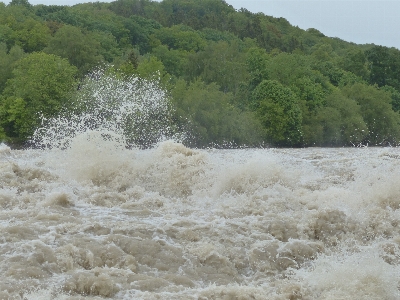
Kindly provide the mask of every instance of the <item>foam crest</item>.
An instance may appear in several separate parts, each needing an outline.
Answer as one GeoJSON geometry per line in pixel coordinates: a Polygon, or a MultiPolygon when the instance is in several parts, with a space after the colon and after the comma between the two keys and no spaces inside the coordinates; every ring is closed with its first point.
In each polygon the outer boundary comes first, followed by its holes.
{"type": "Polygon", "coordinates": [[[69,148],[65,151],[64,155],[67,163],[64,169],[70,177],[81,181],[88,180],[98,185],[104,183],[111,181],[113,177],[123,169],[125,165],[129,163],[127,160],[129,155],[133,154],[133,151],[128,151],[121,142],[122,137],[113,132],[105,131],[87,131],[78,135],[72,140],[69,148]],[[105,134],[107,137],[105,140],[105,134]]]}
{"type": "Polygon", "coordinates": [[[322,255],[312,263],[311,267],[305,270],[299,270],[295,278],[303,282],[303,287],[302,296],[321,299],[397,299],[400,295],[398,288],[399,282],[399,272],[398,268],[385,262],[376,248],[371,247],[367,247],[356,252],[350,252],[344,251],[335,255],[322,255]]]}
{"type": "Polygon", "coordinates": [[[296,174],[291,174],[280,165],[278,160],[272,153],[268,153],[268,155],[252,157],[240,165],[228,166],[219,176],[218,181],[218,185],[215,187],[218,194],[228,193],[247,194],[253,194],[257,191],[279,184],[285,186],[291,186],[295,180],[296,174]]]}
{"type": "Polygon", "coordinates": [[[11,154],[11,150],[10,147],[9,147],[5,144],[4,143],[0,143],[0,155],[3,156],[11,154]]]}

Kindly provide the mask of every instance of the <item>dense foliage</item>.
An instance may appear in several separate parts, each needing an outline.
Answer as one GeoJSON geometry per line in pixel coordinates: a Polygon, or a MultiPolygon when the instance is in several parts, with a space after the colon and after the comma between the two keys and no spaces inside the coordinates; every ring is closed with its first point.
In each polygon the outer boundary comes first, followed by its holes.
{"type": "Polygon", "coordinates": [[[193,138],[187,141],[190,146],[205,147],[211,145],[257,146],[262,144],[287,147],[310,146],[379,145],[397,145],[400,141],[400,50],[376,45],[358,45],[335,38],[326,37],[316,29],[301,30],[282,18],[275,18],[259,13],[252,13],[244,9],[238,11],[222,0],[164,0],[160,2],[148,0],[119,0],[109,3],[94,2],[72,6],[44,5],[32,5],[26,0],[12,0],[8,6],[0,2],[0,140],[22,144],[40,124],[41,118],[48,118],[56,115],[71,104],[87,73],[98,65],[108,65],[122,77],[138,76],[158,81],[166,91],[174,108],[172,119],[175,127],[189,132],[193,138]]]}

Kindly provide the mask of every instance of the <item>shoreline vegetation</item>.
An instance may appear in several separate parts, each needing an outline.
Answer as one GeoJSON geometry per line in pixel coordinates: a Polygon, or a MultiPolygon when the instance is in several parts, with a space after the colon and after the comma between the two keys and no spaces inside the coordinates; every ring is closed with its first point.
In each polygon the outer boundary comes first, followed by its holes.
{"type": "MultiPolygon", "coordinates": [[[[183,142],[186,146],[202,148],[218,145],[222,147],[256,147],[261,145],[275,147],[290,147],[397,146],[400,142],[400,50],[372,44],[361,45],[326,36],[316,29],[303,30],[290,24],[288,20],[250,12],[244,8],[237,11],[223,0],[164,0],[160,2],[145,0],[118,0],[110,3],[94,2],[71,6],[45,5],[32,5],[26,0],[13,0],[7,5],[0,2],[0,120],[0,140],[15,148],[20,148],[27,144],[33,134],[45,121],[67,111],[75,111],[81,106],[76,99],[82,99],[82,87],[96,68],[103,67],[107,73],[126,81],[138,78],[156,83],[165,93],[171,107],[168,123],[174,130],[187,132],[190,137],[183,142]]],[[[127,139],[140,140],[136,135],[127,139]]]]}

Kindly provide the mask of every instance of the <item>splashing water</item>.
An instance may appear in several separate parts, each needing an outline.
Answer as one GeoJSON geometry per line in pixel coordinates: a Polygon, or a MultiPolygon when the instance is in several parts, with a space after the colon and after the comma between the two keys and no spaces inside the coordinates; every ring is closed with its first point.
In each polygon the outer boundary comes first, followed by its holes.
{"type": "Polygon", "coordinates": [[[122,78],[114,73],[105,74],[104,70],[99,69],[89,74],[77,93],[72,109],[65,111],[55,118],[42,120],[43,126],[35,131],[32,140],[33,145],[40,148],[59,148],[64,149],[69,147],[73,139],[78,135],[87,134],[89,139],[91,134],[100,134],[104,140],[113,140],[124,146],[146,148],[152,146],[161,141],[173,137],[177,140],[177,135],[173,134],[171,119],[172,110],[166,93],[155,82],[141,79],[133,76],[126,78],[122,78]]]}

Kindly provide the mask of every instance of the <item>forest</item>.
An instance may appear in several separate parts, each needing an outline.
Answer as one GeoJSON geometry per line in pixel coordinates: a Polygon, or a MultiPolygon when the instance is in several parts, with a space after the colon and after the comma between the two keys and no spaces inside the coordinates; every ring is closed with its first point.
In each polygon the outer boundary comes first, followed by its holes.
{"type": "Polygon", "coordinates": [[[191,139],[186,142],[190,147],[255,147],[259,146],[282,147],[389,145],[395,146],[400,143],[400,50],[372,44],[360,45],[326,36],[315,28],[304,30],[291,25],[285,18],[276,18],[260,13],[253,13],[245,9],[236,10],[223,0],[164,0],[160,2],[148,0],[119,0],[109,3],[94,2],[71,6],[45,5],[32,5],[26,0],[12,0],[10,4],[0,3],[0,141],[22,147],[44,119],[56,116],[60,111],[72,106],[82,83],[90,72],[100,65],[122,78],[138,77],[147,80],[155,80],[166,92],[173,108],[172,122],[177,127],[190,131],[191,139]]]}

